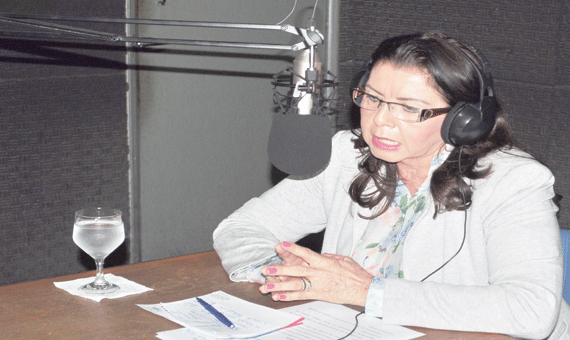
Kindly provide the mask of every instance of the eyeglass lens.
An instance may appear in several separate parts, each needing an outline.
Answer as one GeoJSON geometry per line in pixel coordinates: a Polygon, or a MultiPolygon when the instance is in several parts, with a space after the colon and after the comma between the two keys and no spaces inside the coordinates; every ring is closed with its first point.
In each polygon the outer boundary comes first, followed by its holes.
{"type": "Polygon", "coordinates": [[[402,120],[409,121],[418,121],[421,114],[422,110],[417,108],[411,107],[403,104],[388,102],[382,100],[363,91],[359,89],[354,89],[353,99],[354,103],[360,107],[366,110],[370,110],[375,111],[381,108],[385,104],[387,104],[389,110],[395,118],[402,120]]]}

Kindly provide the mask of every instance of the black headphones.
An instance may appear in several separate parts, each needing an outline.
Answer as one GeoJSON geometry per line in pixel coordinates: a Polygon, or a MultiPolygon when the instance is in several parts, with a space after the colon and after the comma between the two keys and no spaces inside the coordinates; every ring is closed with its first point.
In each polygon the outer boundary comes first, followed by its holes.
{"type": "MultiPolygon", "coordinates": [[[[469,48],[471,52],[479,58],[483,67],[483,74],[479,69],[475,63],[467,53],[457,46],[450,44],[451,46],[464,55],[473,68],[475,69],[481,85],[480,90],[479,102],[475,103],[460,102],[456,103],[452,109],[447,115],[442,124],[441,133],[442,137],[446,144],[450,144],[456,146],[471,145],[488,136],[495,124],[497,112],[499,111],[500,107],[494,95],[492,75],[488,71],[488,65],[486,60],[478,53],[473,48],[469,48]]],[[[351,80],[351,90],[358,87],[365,86],[369,78],[372,66],[372,60],[370,60],[364,66],[351,80]]]]}
{"type": "Polygon", "coordinates": [[[488,136],[495,124],[497,112],[499,111],[500,107],[494,95],[493,82],[492,77],[488,69],[488,63],[473,47],[469,48],[472,53],[480,60],[483,68],[483,74],[479,69],[475,63],[467,53],[457,46],[450,44],[458,51],[462,53],[475,70],[479,79],[480,87],[479,103],[474,103],[458,102],[447,115],[442,125],[441,132],[442,137],[445,143],[456,146],[471,145],[488,136]]]}

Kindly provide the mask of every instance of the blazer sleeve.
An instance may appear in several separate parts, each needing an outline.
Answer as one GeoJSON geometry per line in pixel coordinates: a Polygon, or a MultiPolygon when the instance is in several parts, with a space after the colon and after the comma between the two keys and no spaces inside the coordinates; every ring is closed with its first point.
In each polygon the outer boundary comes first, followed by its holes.
{"type": "Polygon", "coordinates": [[[305,236],[322,230],[327,226],[328,216],[327,205],[325,197],[324,182],[328,181],[334,189],[335,181],[326,178],[334,177],[342,161],[338,158],[345,158],[347,148],[352,148],[348,133],[336,133],[332,140],[332,151],[331,160],[326,169],[316,175],[303,178],[288,177],[259,197],[251,199],[239,209],[221,222],[214,232],[214,247],[221,259],[224,267],[233,281],[246,281],[245,272],[252,266],[258,265],[276,255],[273,247],[278,243],[284,241],[296,241],[305,236]]]}

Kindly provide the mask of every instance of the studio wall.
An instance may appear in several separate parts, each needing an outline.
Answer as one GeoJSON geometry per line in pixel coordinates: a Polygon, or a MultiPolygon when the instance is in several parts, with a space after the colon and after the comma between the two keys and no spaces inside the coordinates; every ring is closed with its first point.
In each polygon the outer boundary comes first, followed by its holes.
{"type": "MultiPolygon", "coordinates": [[[[290,51],[255,49],[205,47],[172,48],[164,46],[164,53],[139,53],[139,108],[140,164],[140,223],[142,260],[150,260],[204,251],[213,250],[212,232],[222,220],[250,199],[263,193],[285,175],[270,165],[267,154],[267,145],[273,117],[277,107],[273,100],[272,76],[292,65],[296,53],[290,51]]],[[[139,17],[160,19],[259,24],[273,25],[284,20],[294,7],[294,1],[268,0],[197,0],[190,2],[173,2],[139,1],[139,17]]],[[[142,35],[163,36],[211,41],[224,41],[290,45],[302,41],[301,37],[277,31],[143,27],[139,30],[142,35]]],[[[299,1],[294,11],[284,23],[305,28],[313,11],[314,1],[299,1]]],[[[315,14],[318,28],[324,35],[327,31],[327,1],[320,1],[315,14]]],[[[322,48],[318,53],[325,63],[326,55],[322,48]]]]}
{"type": "MultiPolygon", "coordinates": [[[[9,34],[28,29],[24,26],[3,24],[0,28],[0,263],[0,285],[84,271],[94,268],[94,262],[71,241],[75,211],[86,206],[111,206],[122,210],[127,231],[129,233],[128,151],[126,102],[125,47],[107,47],[87,42],[81,46],[54,42],[23,41],[9,38],[9,34]]],[[[23,1],[3,0],[0,4],[0,12],[46,15],[125,17],[125,0],[91,1],[61,1],[51,0],[23,1]]],[[[128,241],[105,262],[110,265],[128,262],[128,241]]],[[[124,28],[89,24],[81,26],[89,29],[113,31],[124,34],[124,28]]]]}

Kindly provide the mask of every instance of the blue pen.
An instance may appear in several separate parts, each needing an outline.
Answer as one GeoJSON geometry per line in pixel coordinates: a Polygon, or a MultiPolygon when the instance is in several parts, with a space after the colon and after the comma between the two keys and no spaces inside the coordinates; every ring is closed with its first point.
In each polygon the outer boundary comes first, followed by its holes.
{"type": "Polygon", "coordinates": [[[196,297],[197,301],[209,312],[225,325],[232,329],[235,328],[234,324],[221,313],[217,310],[211,305],[200,298],[196,297]]]}

